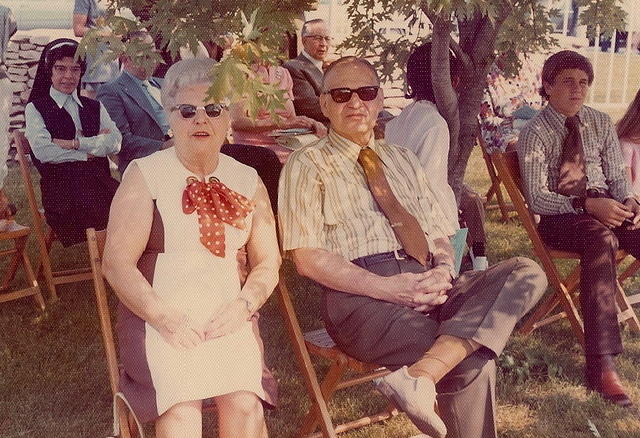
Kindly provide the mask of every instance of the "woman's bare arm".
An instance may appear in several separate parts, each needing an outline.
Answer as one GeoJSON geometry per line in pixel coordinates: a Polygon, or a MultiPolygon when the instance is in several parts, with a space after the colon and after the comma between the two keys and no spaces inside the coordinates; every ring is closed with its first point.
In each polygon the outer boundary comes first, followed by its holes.
{"type": "Polygon", "coordinates": [[[137,263],[145,248],[150,234],[153,216],[153,201],[140,170],[134,162],[128,169],[114,197],[111,207],[103,260],[103,272],[118,297],[126,307],[161,333],[167,341],[177,346],[187,347],[196,345],[204,338],[199,331],[190,326],[185,314],[174,309],[159,297],[137,267],[137,263]],[[174,338],[177,334],[181,337],[178,341],[174,338]]]}

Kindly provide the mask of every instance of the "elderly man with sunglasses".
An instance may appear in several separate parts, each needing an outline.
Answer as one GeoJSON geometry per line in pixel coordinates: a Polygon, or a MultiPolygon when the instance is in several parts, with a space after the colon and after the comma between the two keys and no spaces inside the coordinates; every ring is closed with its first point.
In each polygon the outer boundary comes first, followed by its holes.
{"type": "Polygon", "coordinates": [[[373,127],[383,104],[383,95],[376,72],[366,60],[348,56],[335,62],[325,72],[320,105],[331,126],[328,136],[293,153],[283,169],[279,195],[279,216],[284,249],[293,260],[299,272],[317,282],[322,290],[321,311],[328,333],[342,350],[359,360],[388,367],[393,372],[376,382],[376,387],[410,418],[421,431],[433,437],[449,437],[480,438],[495,437],[495,359],[501,352],[516,322],[535,304],[546,288],[546,279],[541,269],[531,260],[517,257],[497,264],[486,271],[466,273],[457,278],[453,268],[453,251],[448,239],[454,232],[437,202],[416,156],[408,150],[374,139],[373,127]],[[433,411],[437,393],[440,417],[433,411]]]}

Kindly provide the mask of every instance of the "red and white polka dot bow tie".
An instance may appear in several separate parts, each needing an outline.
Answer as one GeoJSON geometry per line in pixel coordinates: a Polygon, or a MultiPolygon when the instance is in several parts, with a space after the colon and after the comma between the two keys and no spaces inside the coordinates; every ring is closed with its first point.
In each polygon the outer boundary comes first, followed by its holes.
{"type": "Polygon", "coordinates": [[[182,198],[182,206],[184,214],[191,214],[196,210],[200,227],[200,241],[214,256],[225,257],[225,243],[224,222],[239,229],[245,229],[245,218],[254,209],[254,203],[242,195],[230,189],[213,176],[208,183],[203,182],[194,177],[189,177],[182,198]]]}

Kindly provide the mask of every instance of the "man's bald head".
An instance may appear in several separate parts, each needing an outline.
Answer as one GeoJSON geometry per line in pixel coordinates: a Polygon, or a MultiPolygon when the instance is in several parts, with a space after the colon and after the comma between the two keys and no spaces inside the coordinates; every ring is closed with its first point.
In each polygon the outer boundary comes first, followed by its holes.
{"type": "Polygon", "coordinates": [[[346,66],[358,65],[363,67],[371,73],[372,77],[375,81],[375,85],[379,85],[380,81],[377,72],[371,63],[365,59],[354,56],[345,56],[331,63],[324,73],[322,84],[322,88],[325,93],[329,89],[326,85],[333,81],[332,77],[337,71],[341,72],[346,66]]]}

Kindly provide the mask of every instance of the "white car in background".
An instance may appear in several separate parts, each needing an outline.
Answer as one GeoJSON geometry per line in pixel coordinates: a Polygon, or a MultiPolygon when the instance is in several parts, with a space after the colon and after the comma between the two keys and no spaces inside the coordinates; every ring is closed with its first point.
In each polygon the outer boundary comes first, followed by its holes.
{"type": "Polygon", "coordinates": [[[74,4],[74,0],[0,0],[0,5],[5,6],[11,9],[16,19],[19,30],[46,29],[71,29],[74,4]]]}

